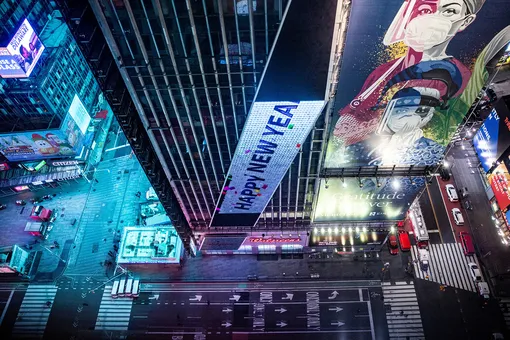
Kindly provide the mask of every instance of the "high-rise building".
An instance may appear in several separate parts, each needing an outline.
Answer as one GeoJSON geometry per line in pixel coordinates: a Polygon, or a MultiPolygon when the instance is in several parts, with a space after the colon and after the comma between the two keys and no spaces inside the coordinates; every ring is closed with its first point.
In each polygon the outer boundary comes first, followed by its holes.
{"type": "MultiPolygon", "coordinates": [[[[244,0],[220,1],[207,0],[201,1],[105,1],[96,0],[88,2],[58,1],[66,19],[105,92],[119,121],[186,245],[192,229],[204,231],[225,231],[225,228],[210,228],[210,223],[222,190],[251,107],[285,16],[289,1],[283,0],[248,1],[244,0]]],[[[323,152],[325,119],[326,115],[322,115],[303,144],[285,175],[254,228],[266,230],[295,230],[309,226],[313,198],[318,186],[319,164],[323,152]]],[[[322,11],[329,11],[329,18],[323,17],[322,22],[331,32],[308,43],[315,46],[327,46],[327,62],[317,66],[318,73],[333,74],[334,63],[329,64],[332,42],[337,44],[342,34],[332,35],[337,9],[337,1],[332,1],[316,6],[305,0],[307,6],[318,13],[312,21],[303,20],[303,24],[320,26],[322,11]]],[[[299,30],[297,7],[291,25],[299,30]]],[[[288,36],[279,40],[282,51],[290,41],[288,36]]],[[[286,58],[291,63],[293,57],[290,53],[286,58]]],[[[327,87],[325,76],[323,87],[327,87]]]]}

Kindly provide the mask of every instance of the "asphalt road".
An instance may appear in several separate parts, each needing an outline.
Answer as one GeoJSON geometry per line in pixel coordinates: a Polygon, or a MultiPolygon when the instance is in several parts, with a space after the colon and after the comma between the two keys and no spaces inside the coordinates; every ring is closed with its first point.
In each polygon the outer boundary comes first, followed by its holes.
{"type": "Polygon", "coordinates": [[[335,286],[314,288],[292,287],[287,283],[279,286],[250,289],[210,289],[205,285],[177,291],[173,288],[165,289],[154,289],[149,292],[142,292],[132,308],[129,332],[134,338],[141,335],[150,336],[157,338],[175,336],[179,339],[230,339],[312,339],[329,339],[333,338],[360,339],[387,339],[387,334],[382,301],[369,298],[371,291],[380,293],[380,288],[335,286]]]}
{"type": "Polygon", "coordinates": [[[427,190],[424,194],[428,195],[432,203],[433,213],[438,226],[441,237],[442,243],[456,243],[455,238],[453,234],[452,229],[446,208],[441,193],[438,180],[434,177],[431,184],[427,186],[427,190]]]}

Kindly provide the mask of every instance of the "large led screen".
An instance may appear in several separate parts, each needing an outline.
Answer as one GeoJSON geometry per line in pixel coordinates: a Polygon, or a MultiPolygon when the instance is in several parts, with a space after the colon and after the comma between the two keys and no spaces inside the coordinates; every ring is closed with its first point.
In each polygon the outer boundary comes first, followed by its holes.
{"type": "Polygon", "coordinates": [[[21,67],[17,62],[15,57],[11,55],[7,48],[0,48],[0,76],[3,78],[15,78],[26,77],[25,73],[21,67]]]}
{"type": "Polygon", "coordinates": [[[510,175],[507,168],[504,163],[502,163],[496,167],[493,172],[489,175],[488,179],[495,196],[497,202],[501,210],[502,210],[504,213],[510,204],[510,193],[508,189],[510,179],[510,175]]]}
{"type": "Polygon", "coordinates": [[[315,209],[314,222],[320,222],[382,220],[400,220],[405,218],[405,214],[418,193],[425,185],[424,177],[364,178],[350,178],[333,178],[321,181],[319,194],[315,209]]]}
{"type": "MultiPolygon", "coordinates": [[[[324,105],[324,101],[304,101],[300,102],[255,102],[246,123],[234,155],[225,184],[214,214],[211,225],[226,225],[230,220],[241,219],[244,214],[254,214],[258,216],[263,211],[298,152],[322,110],[324,105]]],[[[243,225],[243,221],[239,220],[236,224],[243,225]]]]}
{"type": "Polygon", "coordinates": [[[485,82],[486,54],[493,55],[493,46],[503,47],[498,39],[490,40],[507,25],[510,11],[507,0],[353,0],[335,103],[335,110],[325,163],[327,168],[391,165],[436,165],[442,158],[446,146],[485,82]],[[472,63],[479,54],[481,63],[472,63]]]}
{"type": "Polygon", "coordinates": [[[78,96],[76,94],[73,99],[72,103],[68,111],[69,114],[72,118],[83,135],[87,130],[91,120],[91,118],[88,112],[78,96]]]}
{"type": "Polygon", "coordinates": [[[498,136],[499,132],[499,117],[496,110],[492,110],[488,117],[486,119],[473,139],[473,143],[484,170],[488,172],[497,159],[498,136]]]}
{"type": "Polygon", "coordinates": [[[24,73],[25,77],[31,76],[30,75],[45,48],[33,29],[29,22],[25,19],[7,46],[9,52],[20,66],[24,73]]]}
{"type": "Polygon", "coordinates": [[[70,144],[63,132],[59,130],[47,130],[45,131],[25,132],[13,134],[8,134],[0,135],[0,152],[11,162],[38,160],[52,158],[70,157],[76,155],[76,149],[70,144]]]}

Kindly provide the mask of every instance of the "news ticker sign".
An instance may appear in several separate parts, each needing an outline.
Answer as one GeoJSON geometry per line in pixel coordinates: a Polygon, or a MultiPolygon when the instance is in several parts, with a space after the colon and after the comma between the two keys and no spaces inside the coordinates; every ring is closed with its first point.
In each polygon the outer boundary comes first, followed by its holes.
{"type": "MultiPolygon", "coordinates": [[[[290,102],[286,101],[276,102],[255,102],[249,115],[230,167],[226,182],[217,204],[210,226],[218,226],[222,224],[215,221],[219,216],[231,214],[241,216],[245,214],[258,214],[262,213],[311,130],[324,107],[325,101],[312,101],[290,102]]],[[[254,225],[252,219],[248,219],[245,225],[254,225]]],[[[244,225],[242,219],[235,225],[244,225]]]]}

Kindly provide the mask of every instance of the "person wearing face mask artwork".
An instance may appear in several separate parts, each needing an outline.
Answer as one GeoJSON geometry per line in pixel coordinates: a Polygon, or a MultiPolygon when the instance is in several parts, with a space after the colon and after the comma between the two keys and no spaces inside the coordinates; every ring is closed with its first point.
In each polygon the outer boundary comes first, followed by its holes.
{"type": "Polygon", "coordinates": [[[442,152],[444,148],[433,141],[423,139],[423,129],[433,117],[433,113],[440,109],[444,110],[448,108],[448,101],[459,96],[466,86],[471,75],[470,70],[458,60],[447,54],[447,47],[456,34],[467,28],[475,19],[485,0],[405,0],[386,33],[383,42],[387,46],[402,41],[407,47],[406,54],[376,68],[366,80],[358,96],[339,112],[340,117],[336,123],[328,150],[326,162],[332,167],[395,164],[417,164],[417,158],[431,157],[422,162],[433,164],[442,152]],[[407,102],[396,105],[395,101],[407,97],[407,102]],[[416,154],[405,159],[405,153],[416,154]]]}

